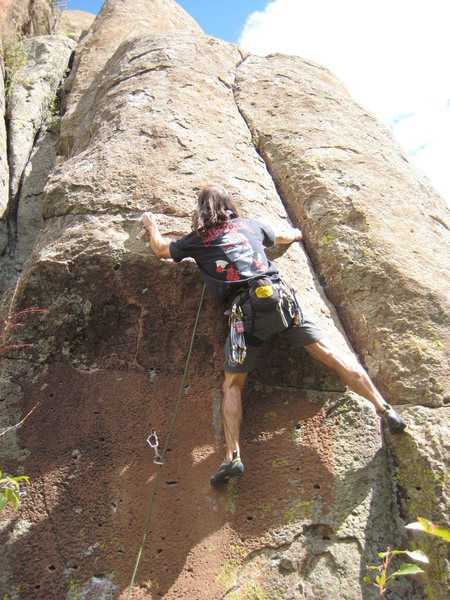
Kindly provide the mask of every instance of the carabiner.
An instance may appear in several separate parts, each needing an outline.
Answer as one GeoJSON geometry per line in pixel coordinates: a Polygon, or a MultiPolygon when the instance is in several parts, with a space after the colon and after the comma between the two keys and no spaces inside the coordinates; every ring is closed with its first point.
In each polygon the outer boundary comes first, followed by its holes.
{"type": "Polygon", "coordinates": [[[159,446],[157,434],[155,429],[153,429],[151,433],[147,438],[146,440],[149,445],[153,449],[155,453],[155,457],[153,459],[153,463],[159,465],[163,465],[165,461],[164,460],[159,454],[158,449],[159,446]]]}

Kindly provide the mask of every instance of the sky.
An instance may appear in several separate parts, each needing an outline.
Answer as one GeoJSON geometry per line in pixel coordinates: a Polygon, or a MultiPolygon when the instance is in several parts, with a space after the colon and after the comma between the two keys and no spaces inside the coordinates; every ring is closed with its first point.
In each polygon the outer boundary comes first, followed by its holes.
{"type": "MultiPolygon", "coordinates": [[[[448,41],[448,29],[450,21],[450,0],[380,0],[369,2],[355,0],[177,0],[179,4],[192,16],[207,34],[235,43],[247,51],[262,55],[275,52],[295,54],[323,65],[337,75],[354,99],[363,105],[380,121],[389,127],[411,159],[426,175],[450,206],[450,45],[448,41]]],[[[104,0],[66,0],[67,8],[85,10],[97,14],[104,0]]]]}

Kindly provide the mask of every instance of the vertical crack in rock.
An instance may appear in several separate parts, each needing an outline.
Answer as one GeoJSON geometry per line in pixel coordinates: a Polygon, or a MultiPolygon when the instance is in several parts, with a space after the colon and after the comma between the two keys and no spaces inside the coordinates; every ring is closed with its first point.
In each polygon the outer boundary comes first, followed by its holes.
{"type": "Polygon", "coordinates": [[[7,144],[7,129],[6,114],[3,114],[2,123],[2,148],[1,148],[3,156],[1,160],[3,164],[1,165],[2,171],[0,177],[1,192],[0,205],[0,257],[3,255],[7,247],[7,222],[8,200],[9,166],[7,144]]]}
{"type": "Polygon", "coordinates": [[[442,404],[448,379],[448,358],[443,350],[448,342],[448,298],[445,294],[448,276],[434,277],[438,265],[446,262],[444,237],[449,233],[432,215],[447,223],[448,211],[439,197],[405,158],[403,150],[396,144],[388,130],[381,126],[343,90],[341,83],[326,69],[312,68],[299,58],[276,56],[262,58],[250,55],[236,75],[235,96],[248,123],[256,146],[292,214],[303,228],[308,252],[329,297],[337,308],[348,335],[381,392],[393,403],[409,405],[414,397],[414,403],[429,406],[442,404]]]}
{"type": "MultiPolygon", "coordinates": [[[[270,166],[270,162],[265,154],[261,149],[259,137],[249,122],[249,120],[240,105],[236,97],[236,81],[239,67],[246,61],[249,55],[242,55],[242,59],[236,65],[235,78],[231,89],[236,107],[250,134],[253,145],[257,153],[264,163],[267,171],[271,178],[279,198],[288,217],[290,223],[292,223],[292,218],[290,213],[288,204],[285,201],[274,176],[270,166]]],[[[312,264],[313,264],[309,255],[305,246],[305,251],[312,264]]],[[[315,268],[313,269],[316,276],[320,280],[315,268]]]]}
{"type": "MultiPolygon", "coordinates": [[[[7,225],[7,238],[5,251],[10,258],[14,258],[17,244],[18,217],[20,201],[27,168],[29,164],[42,130],[42,124],[37,130],[31,147],[23,169],[18,180],[16,192],[14,189],[13,180],[10,175],[9,188],[9,195],[8,206],[6,215],[7,225]]],[[[12,147],[12,137],[9,133],[9,124],[7,121],[7,158],[10,174],[14,170],[11,158],[13,154],[12,147]]]]}
{"type": "MultiPolygon", "coordinates": [[[[264,163],[267,171],[271,178],[280,201],[284,208],[290,224],[295,223],[295,218],[293,220],[288,201],[286,202],[274,176],[270,162],[261,147],[260,139],[258,134],[251,125],[244,111],[241,107],[236,97],[236,82],[239,67],[244,64],[249,55],[244,56],[241,52],[242,58],[236,65],[235,78],[231,90],[236,107],[250,134],[253,145],[258,155],[264,163]]],[[[348,339],[351,339],[345,326],[345,322],[342,318],[339,309],[332,301],[327,292],[320,275],[320,271],[315,263],[311,254],[308,250],[308,240],[303,231],[303,245],[304,251],[311,266],[311,268],[321,287],[321,291],[330,305],[334,309],[339,320],[339,323],[348,339]]],[[[356,356],[359,356],[353,344],[352,345],[352,350],[356,356]]]]}
{"type": "MultiPolygon", "coordinates": [[[[292,219],[289,210],[289,206],[285,201],[274,176],[270,166],[270,162],[265,154],[261,149],[259,137],[249,122],[249,120],[240,105],[236,97],[236,81],[238,68],[247,60],[248,56],[242,56],[242,60],[237,63],[236,68],[235,79],[232,88],[232,93],[236,107],[250,134],[254,148],[259,156],[263,161],[268,172],[272,180],[280,200],[285,210],[289,220],[292,224],[292,219]]],[[[313,269],[316,276],[320,280],[315,268],[313,269]]],[[[306,251],[306,246],[305,251],[312,263],[311,259],[306,251]]]]}
{"type": "Polygon", "coordinates": [[[138,308],[139,312],[136,323],[136,341],[135,346],[134,355],[131,362],[134,366],[141,370],[145,370],[143,366],[139,362],[139,356],[140,354],[142,341],[144,337],[144,319],[147,312],[143,304],[142,304],[134,300],[129,303],[138,308]]]}
{"type": "Polygon", "coordinates": [[[3,265],[0,283],[0,292],[4,291],[16,278],[31,253],[34,242],[42,226],[42,197],[49,173],[53,168],[56,161],[62,85],[70,70],[70,62],[76,42],[63,36],[48,35],[23,39],[23,64],[7,73],[10,83],[5,99],[5,159],[8,182],[4,191],[3,237],[1,251],[3,265]]]}

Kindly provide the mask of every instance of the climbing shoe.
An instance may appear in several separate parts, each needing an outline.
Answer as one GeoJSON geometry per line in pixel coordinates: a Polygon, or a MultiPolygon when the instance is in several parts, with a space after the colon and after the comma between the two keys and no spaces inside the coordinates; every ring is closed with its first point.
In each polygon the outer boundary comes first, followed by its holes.
{"type": "Polygon", "coordinates": [[[228,482],[231,477],[237,476],[241,476],[244,471],[244,466],[236,452],[233,452],[233,459],[229,462],[223,461],[215,475],[211,478],[210,482],[212,486],[217,487],[228,482]]]}
{"type": "Polygon", "coordinates": [[[394,434],[402,432],[406,428],[406,424],[397,412],[390,406],[386,405],[383,411],[378,412],[380,415],[384,424],[388,426],[390,433],[394,434]]]}

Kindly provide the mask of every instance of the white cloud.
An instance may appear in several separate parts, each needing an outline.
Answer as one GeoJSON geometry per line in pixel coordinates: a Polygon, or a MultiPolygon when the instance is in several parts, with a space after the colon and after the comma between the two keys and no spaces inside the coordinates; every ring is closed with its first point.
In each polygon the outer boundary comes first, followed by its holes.
{"type": "Polygon", "coordinates": [[[365,106],[380,120],[391,127],[394,134],[411,157],[431,180],[435,188],[450,202],[450,175],[448,167],[450,160],[450,56],[448,41],[448,25],[450,21],[450,2],[446,0],[382,0],[370,3],[358,0],[275,0],[267,5],[264,11],[253,13],[248,19],[239,41],[240,46],[251,52],[264,55],[273,52],[296,54],[324,65],[338,76],[354,98],[365,106]]]}

